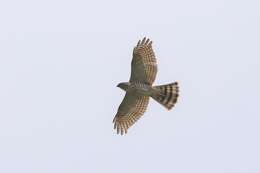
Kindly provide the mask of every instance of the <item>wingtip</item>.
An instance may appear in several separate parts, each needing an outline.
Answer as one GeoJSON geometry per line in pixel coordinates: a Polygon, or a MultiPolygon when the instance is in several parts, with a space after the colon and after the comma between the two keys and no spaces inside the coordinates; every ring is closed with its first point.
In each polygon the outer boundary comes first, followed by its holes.
{"type": "Polygon", "coordinates": [[[141,42],[141,45],[145,43],[146,37],[144,37],[141,42]]]}
{"type": "Polygon", "coordinates": [[[141,45],[144,45],[151,46],[153,42],[152,42],[150,38],[149,40],[149,38],[145,36],[146,37],[141,38],[143,39],[138,40],[138,42],[136,46],[137,47],[141,45]]]}
{"type": "Polygon", "coordinates": [[[148,45],[150,41],[150,39],[148,38],[145,43],[145,45],[148,45]]]}
{"type": "Polygon", "coordinates": [[[141,41],[140,39],[137,44],[137,47],[140,45],[141,41]]]}

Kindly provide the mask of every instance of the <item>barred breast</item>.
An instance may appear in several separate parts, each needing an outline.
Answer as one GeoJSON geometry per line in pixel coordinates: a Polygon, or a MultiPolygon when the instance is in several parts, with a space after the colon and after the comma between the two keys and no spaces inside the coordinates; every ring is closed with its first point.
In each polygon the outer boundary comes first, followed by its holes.
{"type": "Polygon", "coordinates": [[[146,96],[151,96],[152,94],[152,90],[153,88],[151,86],[144,83],[138,82],[132,82],[130,86],[133,91],[139,94],[146,96]]]}

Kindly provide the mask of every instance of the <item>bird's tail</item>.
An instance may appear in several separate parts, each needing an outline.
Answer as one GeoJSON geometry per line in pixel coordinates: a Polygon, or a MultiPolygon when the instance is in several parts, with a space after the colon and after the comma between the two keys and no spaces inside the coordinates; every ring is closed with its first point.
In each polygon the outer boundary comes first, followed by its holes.
{"type": "Polygon", "coordinates": [[[156,86],[152,87],[155,89],[154,95],[153,93],[151,97],[154,99],[169,110],[174,106],[177,101],[178,96],[179,92],[179,90],[178,83],[176,82],[168,84],[164,85],[156,86]]]}

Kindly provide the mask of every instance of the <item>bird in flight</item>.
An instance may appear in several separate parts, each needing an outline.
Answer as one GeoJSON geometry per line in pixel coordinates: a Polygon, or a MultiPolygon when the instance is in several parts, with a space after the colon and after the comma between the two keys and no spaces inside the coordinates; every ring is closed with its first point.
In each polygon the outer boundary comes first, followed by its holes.
{"type": "Polygon", "coordinates": [[[174,106],[177,101],[179,90],[178,83],[176,82],[163,85],[153,86],[152,85],[155,79],[157,72],[157,65],[156,58],[154,52],[152,48],[152,41],[144,37],[141,41],[140,39],[133,51],[133,56],[131,64],[131,74],[129,82],[123,82],[118,84],[117,87],[123,89],[126,93],[124,98],[118,109],[118,110],[113,120],[114,125],[114,129],[116,129],[118,135],[119,133],[122,135],[128,132],[127,131],[145,112],[149,102],[149,98],[151,97],[159,103],[169,110],[174,106]]]}

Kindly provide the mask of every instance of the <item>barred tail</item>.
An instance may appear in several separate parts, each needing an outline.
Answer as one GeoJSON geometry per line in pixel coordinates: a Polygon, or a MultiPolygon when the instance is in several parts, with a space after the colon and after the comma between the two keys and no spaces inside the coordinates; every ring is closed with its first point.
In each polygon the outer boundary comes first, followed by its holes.
{"type": "Polygon", "coordinates": [[[153,100],[154,99],[165,107],[169,110],[174,106],[177,101],[179,90],[178,83],[176,82],[168,84],[165,85],[155,86],[154,85],[155,92],[152,96],[153,100]]]}

